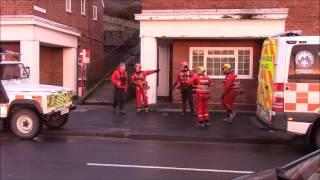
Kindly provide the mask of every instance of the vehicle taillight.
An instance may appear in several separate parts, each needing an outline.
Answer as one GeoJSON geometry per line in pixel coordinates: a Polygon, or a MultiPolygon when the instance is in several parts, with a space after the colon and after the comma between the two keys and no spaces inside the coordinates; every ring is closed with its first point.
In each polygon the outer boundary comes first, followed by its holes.
{"type": "Polygon", "coordinates": [[[272,106],[272,110],[275,112],[284,112],[284,83],[274,83],[273,86],[273,91],[272,106]]]}

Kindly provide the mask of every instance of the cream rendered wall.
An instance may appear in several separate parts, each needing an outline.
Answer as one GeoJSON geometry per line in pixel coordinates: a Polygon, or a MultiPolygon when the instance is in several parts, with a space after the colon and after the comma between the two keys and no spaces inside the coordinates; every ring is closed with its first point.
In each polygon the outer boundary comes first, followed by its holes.
{"type": "Polygon", "coordinates": [[[78,36],[55,30],[31,24],[21,24],[23,25],[15,24],[0,24],[0,41],[20,41],[21,61],[26,66],[30,68],[30,77],[33,83],[40,83],[40,45],[45,45],[59,47],[63,48],[63,86],[69,88],[76,92],[77,76],[77,56],[78,36]]]}
{"type": "Polygon", "coordinates": [[[158,37],[190,38],[251,38],[267,37],[284,32],[285,30],[285,20],[197,20],[193,21],[187,20],[173,20],[171,21],[166,20],[162,21],[140,21],[141,31],[141,35],[145,36],[158,37]]]}
{"type": "Polygon", "coordinates": [[[22,40],[21,42],[20,40],[20,45],[21,61],[25,66],[30,68],[30,77],[33,83],[39,83],[40,81],[40,43],[39,41],[31,40],[22,40]]]}
{"type": "MultiPolygon", "coordinates": [[[[156,69],[158,61],[157,50],[158,47],[156,38],[174,38],[179,39],[184,38],[207,39],[221,39],[250,38],[265,38],[285,31],[285,19],[270,19],[248,20],[237,19],[235,20],[174,20],[140,20],[141,52],[141,64],[144,69],[156,69]]],[[[156,84],[157,80],[156,75],[152,75],[147,79],[150,86],[148,93],[150,104],[156,103],[157,93],[157,88],[156,84]]],[[[162,69],[162,73],[166,73],[169,74],[169,70],[162,69]]],[[[160,55],[161,58],[164,55],[160,55]]]]}
{"type": "MultiPolygon", "coordinates": [[[[146,37],[146,36],[141,38],[141,60],[142,70],[153,70],[157,69],[157,42],[156,38],[152,37],[146,37]]],[[[149,103],[150,104],[155,104],[157,100],[157,93],[156,89],[157,83],[157,74],[152,74],[147,77],[147,80],[149,84],[150,88],[147,92],[149,103]]]]}
{"type": "Polygon", "coordinates": [[[64,48],[63,51],[63,86],[73,90],[74,95],[75,94],[77,89],[77,48],[64,48]]]}

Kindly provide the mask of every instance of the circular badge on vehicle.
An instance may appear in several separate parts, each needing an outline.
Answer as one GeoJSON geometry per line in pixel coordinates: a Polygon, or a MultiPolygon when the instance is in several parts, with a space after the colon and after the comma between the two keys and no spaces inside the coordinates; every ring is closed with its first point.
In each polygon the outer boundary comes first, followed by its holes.
{"type": "Polygon", "coordinates": [[[314,63],[314,57],[312,53],[308,51],[302,51],[298,52],[295,58],[296,65],[300,66],[304,66],[304,67],[313,65],[314,63]]]}

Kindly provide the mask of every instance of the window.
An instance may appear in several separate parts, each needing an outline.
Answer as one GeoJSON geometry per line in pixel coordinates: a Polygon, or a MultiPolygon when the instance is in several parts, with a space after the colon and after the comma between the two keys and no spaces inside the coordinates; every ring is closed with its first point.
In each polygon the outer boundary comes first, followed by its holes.
{"type": "Polygon", "coordinates": [[[1,80],[20,79],[28,78],[28,74],[26,70],[22,64],[1,64],[0,67],[1,72],[0,77],[1,80]]]}
{"type": "Polygon", "coordinates": [[[97,20],[97,6],[93,6],[93,20],[97,20]]]}
{"type": "Polygon", "coordinates": [[[305,45],[295,45],[292,49],[290,59],[289,73],[288,80],[290,82],[306,82],[315,81],[319,82],[320,78],[320,61],[319,57],[320,53],[320,49],[319,45],[303,44],[305,45]]]}
{"type": "Polygon", "coordinates": [[[81,15],[85,15],[86,14],[85,10],[86,12],[86,0],[81,0],[81,15]]]}
{"type": "Polygon", "coordinates": [[[190,62],[192,70],[196,70],[197,66],[204,66],[206,70],[207,75],[213,78],[225,78],[222,70],[222,66],[228,63],[233,67],[234,71],[238,76],[240,78],[252,78],[253,67],[252,64],[253,59],[252,54],[252,48],[248,47],[229,47],[231,48],[223,47],[214,47],[210,48],[190,48],[190,62]]]}
{"type": "Polygon", "coordinates": [[[204,66],[204,50],[193,50],[192,59],[192,67],[193,71],[196,71],[197,66],[204,66]]]}
{"type": "Polygon", "coordinates": [[[71,0],[66,0],[66,12],[71,12],[69,13],[73,12],[71,10],[71,3],[72,5],[71,0]]]}

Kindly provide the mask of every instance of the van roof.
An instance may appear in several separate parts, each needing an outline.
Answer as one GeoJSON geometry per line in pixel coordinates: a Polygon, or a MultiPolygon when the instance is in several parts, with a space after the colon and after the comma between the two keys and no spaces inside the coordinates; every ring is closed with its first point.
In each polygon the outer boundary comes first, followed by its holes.
{"type": "Polygon", "coordinates": [[[280,39],[289,40],[304,41],[315,41],[320,42],[320,36],[285,36],[281,37],[273,37],[269,39],[280,39]]]}

